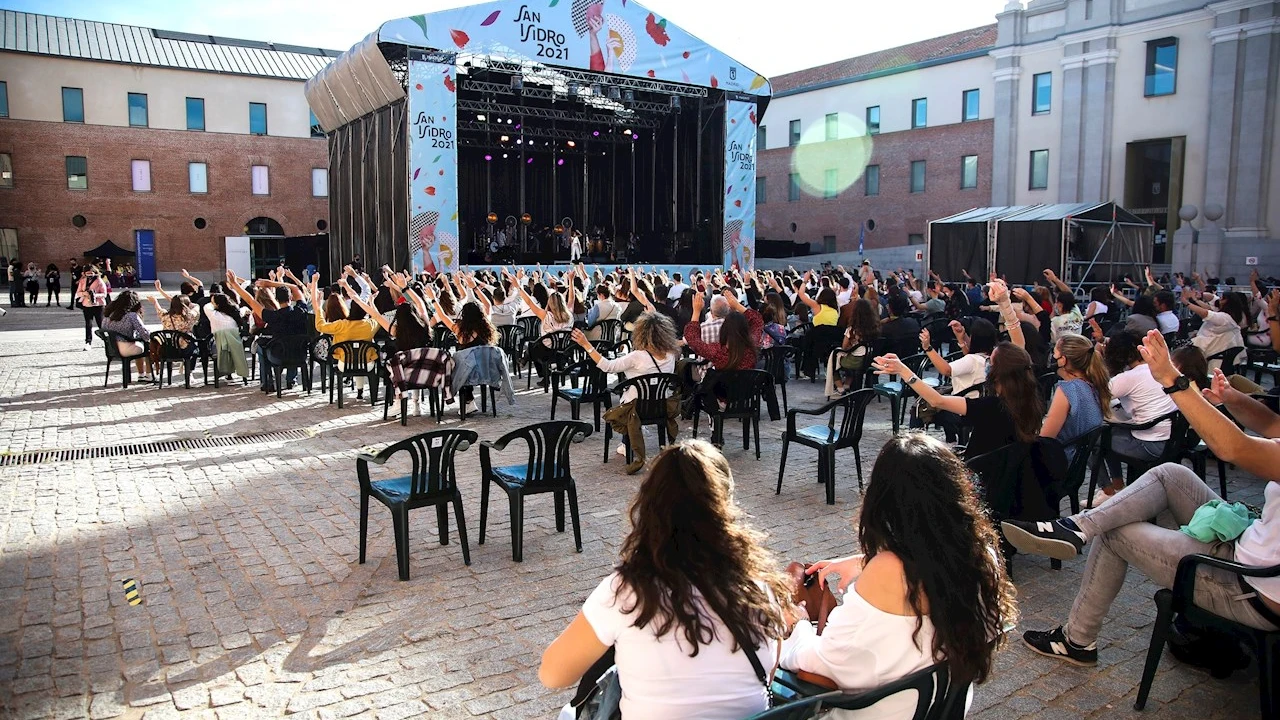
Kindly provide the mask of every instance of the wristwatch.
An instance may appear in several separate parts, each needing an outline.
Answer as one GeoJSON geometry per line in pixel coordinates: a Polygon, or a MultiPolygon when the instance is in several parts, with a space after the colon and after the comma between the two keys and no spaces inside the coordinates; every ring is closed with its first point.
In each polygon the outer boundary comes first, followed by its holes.
{"type": "Polygon", "coordinates": [[[921,379],[917,376],[913,376],[905,381],[908,386],[912,386],[921,379]]]}
{"type": "Polygon", "coordinates": [[[1190,389],[1191,385],[1191,381],[1186,375],[1180,375],[1171,386],[1164,387],[1164,393],[1169,395],[1190,389]]]}

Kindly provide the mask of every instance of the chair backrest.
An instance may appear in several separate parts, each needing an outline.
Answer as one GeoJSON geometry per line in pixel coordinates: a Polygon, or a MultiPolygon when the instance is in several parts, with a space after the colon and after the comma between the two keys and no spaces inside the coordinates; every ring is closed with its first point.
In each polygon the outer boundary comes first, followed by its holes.
{"type": "Polygon", "coordinates": [[[541,334],[541,323],[540,319],[532,315],[519,317],[516,320],[516,325],[522,329],[524,338],[530,340],[537,337],[541,334]]]}
{"type": "Polygon", "coordinates": [[[837,690],[826,693],[800,698],[750,716],[747,720],[810,720],[821,716],[826,713],[829,708],[828,701],[842,697],[843,693],[837,690]]]}
{"type": "Polygon", "coordinates": [[[762,394],[770,386],[771,378],[769,372],[753,369],[744,370],[714,370],[709,372],[703,382],[703,390],[708,396],[723,400],[724,404],[718,413],[730,415],[757,412],[759,408],[762,394]]]}
{"type": "Polygon", "coordinates": [[[606,342],[613,343],[621,342],[623,328],[620,320],[612,319],[605,319],[597,322],[593,328],[600,331],[599,339],[606,342]]]}
{"type": "Polygon", "coordinates": [[[332,336],[323,334],[310,340],[310,355],[311,361],[315,363],[326,364],[331,363],[332,336]]]}
{"type": "Polygon", "coordinates": [[[527,443],[528,451],[526,467],[526,488],[561,484],[571,476],[569,447],[573,443],[580,442],[590,435],[593,429],[591,424],[578,421],[550,421],[536,424],[512,431],[497,442],[504,446],[517,438],[527,443]]]}
{"type": "Polygon", "coordinates": [[[525,336],[523,328],[518,325],[505,325],[497,327],[499,338],[498,345],[509,355],[514,355],[518,350],[525,336]]]}
{"type": "Polygon", "coordinates": [[[666,421],[667,413],[667,400],[678,395],[682,383],[678,375],[662,373],[637,376],[619,383],[614,389],[615,393],[621,394],[628,389],[633,389],[636,393],[635,410],[643,425],[666,421]]]}
{"type": "Polygon", "coordinates": [[[804,322],[789,330],[786,335],[787,344],[795,346],[797,344],[796,340],[800,337],[804,335],[814,327],[812,322],[804,322]]]}
{"type": "Polygon", "coordinates": [[[608,385],[608,375],[598,367],[596,363],[588,358],[583,358],[564,369],[565,374],[575,375],[582,380],[582,394],[583,398],[602,397],[610,392],[608,385]]]}
{"type": "Polygon", "coordinates": [[[981,488],[980,494],[990,510],[998,517],[1006,517],[1014,502],[1018,480],[1030,451],[1031,443],[1017,443],[1009,444],[979,456],[965,460],[966,465],[979,476],[981,488]]]}
{"type": "Polygon", "coordinates": [[[104,330],[99,328],[94,330],[95,335],[102,340],[107,359],[122,359],[122,356],[117,345],[117,340],[128,342],[134,342],[118,333],[104,330]]]}
{"type": "Polygon", "coordinates": [[[824,704],[827,709],[856,710],[869,708],[885,699],[906,692],[917,691],[917,703],[911,720],[958,720],[964,717],[970,684],[952,677],[946,662],[929,667],[870,691],[854,694],[842,694],[838,697],[827,699],[824,704]]]}
{"type": "Polygon", "coordinates": [[[332,346],[330,353],[335,359],[340,358],[343,363],[342,375],[363,375],[378,371],[381,354],[377,346],[370,342],[364,341],[346,341],[332,346]]]}
{"type": "Polygon", "coordinates": [[[262,346],[269,361],[274,365],[286,367],[302,366],[308,362],[312,344],[305,335],[286,335],[273,337],[262,346]]]}
{"type": "MultiPolygon", "coordinates": [[[[843,410],[836,444],[840,446],[848,445],[852,446],[859,443],[863,433],[866,411],[869,404],[875,397],[875,390],[871,388],[864,388],[841,397],[841,406],[843,410]]],[[[833,408],[828,424],[830,428],[835,429],[837,407],[833,408]]]]}
{"type": "Polygon", "coordinates": [[[1040,374],[1038,378],[1038,383],[1042,398],[1047,407],[1053,396],[1055,388],[1060,379],[1056,371],[1054,372],[1048,372],[1040,374]]]}
{"type": "Polygon", "coordinates": [[[576,346],[572,339],[572,332],[568,330],[563,330],[559,331],[554,331],[541,336],[536,342],[543,343],[543,341],[549,341],[551,350],[558,353],[564,353],[568,352],[570,348],[576,346]]]}
{"type": "Polygon", "coordinates": [[[432,339],[432,346],[443,349],[457,348],[458,340],[455,334],[442,324],[434,328],[432,339]]]}
{"type": "Polygon", "coordinates": [[[1209,356],[1205,359],[1211,363],[1216,360],[1220,362],[1220,368],[1226,376],[1230,376],[1235,373],[1236,356],[1245,349],[1242,347],[1231,347],[1209,356]]]}
{"type": "Polygon", "coordinates": [[[185,359],[198,353],[198,340],[192,335],[185,332],[173,330],[161,330],[150,333],[150,341],[157,346],[160,359],[185,359]]]}
{"type": "Polygon", "coordinates": [[[1160,463],[1173,462],[1178,462],[1184,453],[1194,449],[1200,442],[1199,436],[1191,426],[1189,422],[1181,412],[1171,413],[1170,435],[1160,459],[1160,463]]]}
{"type": "Polygon", "coordinates": [[[759,351],[762,362],[762,369],[772,377],[775,383],[783,384],[787,383],[786,361],[796,355],[796,348],[790,345],[780,344],[759,351]]]}
{"type": "MultiPolygon", "coordinates": [[[[389,446],[379,453],[380,458],[389,458],[401,452],[407,452],[412,460],[410,502],[418,497],[454,491],[457,487],[455,469],[455,455],[466,450],[479,441],[478,433],[470,430],[450,429],[430,432],[414,436],[389,446]]],[[[367,473],[367,468],[362,464],[357,467],[362,474],[367,473]]]]}
{"type": "Polygon", "coordinates": [[[1066,492],[1076,492],[1083,484],[1089,468],[1089,459],[1099,442],[1102,435],[1106,429],[1105,424],[1087,432],[1073,440],[1067,447],[1073,448],[1074,454],[1067,469],[1064,483],[1066,492]]]}

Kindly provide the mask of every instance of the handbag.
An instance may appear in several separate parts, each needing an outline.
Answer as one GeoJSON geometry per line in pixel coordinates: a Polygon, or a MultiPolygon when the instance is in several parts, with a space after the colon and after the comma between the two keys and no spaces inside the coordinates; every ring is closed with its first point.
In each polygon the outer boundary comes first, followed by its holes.
{"type": "Polygon", "coordinates": [[[584,673],[574,697],[561,711],[559,720],[621,720],[620,706],[621,688],[615,660],[615,647],[609,647],[603,655],[584,673]]]}
{"type": "MultiPolygon", "coordinates": [[[[792,562],[787,567],[785,572],[794,582],[792,600],[794,604],[804,603],[810,621],[815,623],[817,634],[821,635],[826,625],[829,614],[839,603],[831,591],[824,587],[817,574],[806,574],[809,565],[798,562],[792,562]]],[[[835,681],[823,675],[802,670],[793,671],[797,678],[805,682],[834,690],[839,688],[835,681]]]]}

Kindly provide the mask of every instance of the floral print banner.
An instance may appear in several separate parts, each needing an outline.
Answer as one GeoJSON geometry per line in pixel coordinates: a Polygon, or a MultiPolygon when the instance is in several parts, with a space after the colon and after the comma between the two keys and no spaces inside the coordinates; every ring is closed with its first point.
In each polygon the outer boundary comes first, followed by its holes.
{"type": "Polygon", "coordinates": [[[457,271],[459,250],[458,197],[457,106],[455,69],[453,65],[427,61],[424,54],[414,53],[410,57],[408,89],[409,126],[410,250],[416,270],[433,273],[457,271]]]}
{"type": "Polygon", "coordinates": [[[723,243],[725,268],[753,269],[755,259],[756,193],[756,159],[757,120],[755,103],[731,100],[726,103],[725,124],[725,176],[726,191],[724,209],[724,228],[723,243]]]}

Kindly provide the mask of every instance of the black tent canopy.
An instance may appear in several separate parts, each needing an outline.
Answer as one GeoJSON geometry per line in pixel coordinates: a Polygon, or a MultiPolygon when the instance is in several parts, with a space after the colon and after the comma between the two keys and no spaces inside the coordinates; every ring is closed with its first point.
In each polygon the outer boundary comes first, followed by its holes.
{"type": "Polygon", "coordinates": [[[1066,282],[1080,286],[1086,283],[1109,282],[1123,275],[1140,276],[1142,268],[1151,262],[1154,227],[1112,202],[977,208],[928,223],[927,265],[946,280],[960,280],[965,270],[974,278],[985,278],[992,267],[1014,284],[1030,284],[1041,278],[1045,269],[1051,269],[1066,282]]]}
{"type": "Polygon", "coordinates": [[[128,250],[120,247],[108,240],[95,248],[84,252],[82,256],[93,258],[122,258],[133,257],[136,253],[132,250],[128,250]]]}

